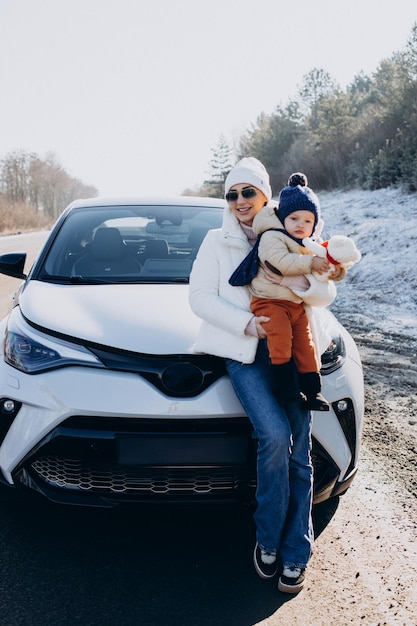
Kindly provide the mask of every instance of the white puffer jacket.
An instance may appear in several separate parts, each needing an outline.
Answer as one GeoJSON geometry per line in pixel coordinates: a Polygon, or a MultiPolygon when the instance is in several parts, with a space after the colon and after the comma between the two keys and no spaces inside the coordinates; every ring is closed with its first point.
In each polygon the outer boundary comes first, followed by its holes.
{"type": "Polygon", "coordinates": [[[257,348],[258,338],[244,334],[245,329],[253,316],[250,310],[251,293],[248,287],[239,287],[231,286],[228,281],[233,272],[252,248],[237,219],[226,205],[221,229],[210,230],[202,243],[194,263],[190,278],[189,298],[191,307],[195,314],[203,320],[197,339],[193,347],[194,351],[233,359],[243,363],[250,363],[254,360],[257,348]]]}

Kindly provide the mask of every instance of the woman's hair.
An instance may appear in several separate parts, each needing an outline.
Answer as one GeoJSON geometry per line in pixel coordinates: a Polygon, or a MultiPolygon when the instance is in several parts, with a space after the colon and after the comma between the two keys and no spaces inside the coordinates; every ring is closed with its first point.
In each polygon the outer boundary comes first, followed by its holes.
{"type": "Polygon", "coordinates": [[[296,172],[296,173],[291,174],[291,176],[289,177],[287,185],[293,187],[299,185],[303,187],[307,187],[308,186],[308,182],[307,177],[306,175],[300,172],[296,172]]]}

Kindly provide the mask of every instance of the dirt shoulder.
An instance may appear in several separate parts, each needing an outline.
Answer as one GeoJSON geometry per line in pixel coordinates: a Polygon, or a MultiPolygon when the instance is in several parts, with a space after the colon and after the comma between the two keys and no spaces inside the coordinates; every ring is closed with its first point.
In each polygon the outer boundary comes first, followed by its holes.
{"type": "Polygon", "coordinates": [[[338,317],[351,333],[358,345],[364,368],[365,390],[365,418],[359,471],[348,493],[340,499],[338,508],[321,534],[317,537],[314,552],[307,571],[307,583],[303,592],[280,606],[273,615],[259,623],[265,626],[277,626],[284,623],[291,623],[295,626],[342,626],[362,624],[366,626],[416,626],[417,622],[417,489],[417,411],[416,338],[412,336],[375,330],[373,323],[365,324],[354,315],[338,310],[338,317]]]}
{"type": "Polygon", "coordinates": [[[349,330],[358,345],[363,365],[365,386],[365,415],[363,437],[363,444],[383,463],[384,467],[399,483],[411,497],[417,498],[417,337],[406,333],[384,332],[359,325],[347,315],[338,313],[339,318],[349,330]]]}

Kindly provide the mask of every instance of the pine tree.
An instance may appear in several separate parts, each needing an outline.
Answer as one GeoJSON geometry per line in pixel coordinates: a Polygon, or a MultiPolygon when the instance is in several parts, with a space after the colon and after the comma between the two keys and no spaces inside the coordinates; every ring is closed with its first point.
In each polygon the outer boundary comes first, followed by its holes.
{"type": "Polygon", "coordinates": [[[216,147],[211,149],[213,155],[210,164],[210,178],[204,181],[204,193],[209,197],[223,197],[224,191],[224,183],[226,178],[232,167],[232,157],[233,151],[223,134],[221,134],[216,147]]]}

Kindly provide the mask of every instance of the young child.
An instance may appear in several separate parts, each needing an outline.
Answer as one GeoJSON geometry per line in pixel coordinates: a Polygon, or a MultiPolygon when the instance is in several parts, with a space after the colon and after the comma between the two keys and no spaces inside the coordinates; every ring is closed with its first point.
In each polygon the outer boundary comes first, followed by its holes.
{"type": "Polygon", "coordinates": [[[259,246],[260,269],[251,283],[252,298],[251,309],[255,316],[268,316],[271,320],[265,325],[269,352],[274,374],[277,396],[284,401],[299,397],[299,388],[304,396],[303,406],[308,409],[325,411],[329,410],[329,405],[321,393],[321,380],[319,364],[302,299],[293,292],[291,287],[297,288],[298,294],[310,285],[304,276],[314,270],[320,274],[325,273],[330,267],[328,260],[311,254],[302,244],[302,238],[313,236],[320,219],[320,205],[318,197],[308,186],[305,175],[298,173],[291,176],[286,187],[280,191],[278,209],[268,205],[256,215],[252,227],[257,236],[262,233],[259,246]],[[276,276],[274,283],[269,279],[263,268],[266,268],[276,276]],[[292,358],[298,372],[298,382],[294,376],[292,358]]]}

